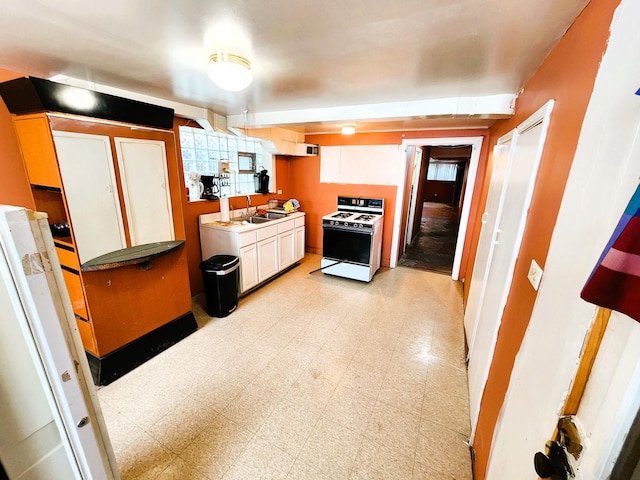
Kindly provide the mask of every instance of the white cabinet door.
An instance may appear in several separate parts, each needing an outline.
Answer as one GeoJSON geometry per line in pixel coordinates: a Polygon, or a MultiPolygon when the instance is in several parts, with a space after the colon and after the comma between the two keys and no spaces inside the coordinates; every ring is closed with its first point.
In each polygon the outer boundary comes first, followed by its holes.
{"type": "Polygon", "coordinates": [[[80,262],[84,263],[98,256],[127,247],[117,190],[109,137],[104,136],[54,131],[53,135],[72,227],[80,262]]]}
{"type": "Polygon", "coordinates": [[[296,260],[295,255],[296,239],[294,230],[291,230],[278,235],[279,259],[279,269],[281,270],[293,264],[296,260]]]}
{"type": "Polygon", "coordinates": [[[246,291],[259,283],[258,276],[258,256],[257,245],[254,243],[240,248],[239,254],[240,262],[240,279],[241,293],[246,291]]]}
{"type": "Polygon", "coordinates": [[[122,185],[125,205],[132,246],[175,239],[166,158],[165,145],[163,141],[135,139],[129,138],[114,138],[115,142],[122,185]]]}
{"type": "Polygon", "coordinates": [[[295,261],[303,260],[305,253],[305,230],[304,226],[295,229],[295,261]]]}
{"type": "Polygon", "coordinates": [[[263,240],[257,243],[258,255],[258,280],[261,282],[276,274],[279,270],[278,265],[278,247],[277,236],[276,236],[263,240]]]}

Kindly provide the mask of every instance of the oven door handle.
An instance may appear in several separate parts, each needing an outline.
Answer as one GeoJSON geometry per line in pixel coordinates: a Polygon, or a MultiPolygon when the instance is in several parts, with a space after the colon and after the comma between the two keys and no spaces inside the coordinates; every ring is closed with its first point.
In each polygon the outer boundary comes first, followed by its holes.
{"type": "Polygon", "coordinates": [[[333,225],[323,225],[323,229],[339,231],[350,232],[361,234],[373,235],[373,229],[357,229],[349,227],[344,227],[333,225]]]}

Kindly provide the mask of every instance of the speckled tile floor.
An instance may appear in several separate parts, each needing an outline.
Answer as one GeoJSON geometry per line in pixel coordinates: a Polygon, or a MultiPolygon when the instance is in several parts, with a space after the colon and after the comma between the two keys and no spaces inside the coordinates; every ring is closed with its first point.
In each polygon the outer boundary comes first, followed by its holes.
{"type": "Polygon", "coordinates": [[[200,330],[120,379],[97,391],[123,479],[329,479],[471,479],[470,453],[465,442],[470,434],[466,368],[464,361],[461,286],[445,276],[408,268],[381,269],[370,284],[310,272],[320,265],[319,255],[307,255],[300,265],[240,301],[237,311],[225,318],[210,318],[203,312],[204,297],[193,299],[200,330]]]}

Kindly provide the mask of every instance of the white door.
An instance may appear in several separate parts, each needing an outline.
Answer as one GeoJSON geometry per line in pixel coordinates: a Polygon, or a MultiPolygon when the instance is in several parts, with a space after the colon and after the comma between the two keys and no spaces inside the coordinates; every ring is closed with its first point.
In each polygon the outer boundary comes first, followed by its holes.
{"type": "Polygon", "coordinates": [[[527,213],[545,140],[548,122],[553,104],[551,100],[516,129],[502,187],[500,203],[502,207],[498,209],[492,241],[493,252],[488,257],[475,325],[473,340],[469,354],[468,373],[472,435],[473,439],[483,393],[491,364],[503,311],[510,288],[514,269],[527,217],[527,213]]]}
{"type": "Polygon", "coordinates": [[[118,478],[117,470],[93,387],[89,382],[89,369],[75,324],[71,306],[57,259],[46,216],[15,207],[0,207],[0,309],[2,313],[0,324],[0,443],[0,459],[9,478],[41,480],[93,479],[97,480],[118,478]]]}
{"type": "Polygon", "coordinates": [[[174,233],[171,200],[168,179],[165,143],[161,141],[126,138],[114,138],[115,142],[123,191],[124,200],[132,246],[175,239],[174,233]]]}
{"type": "Polygon", "coordinates": [[[80,262],[84,263],[103,254],[118,250],[126,247],[126,241],[115,177],[109,137],[105,136],[54,131],[53,135],[66,199],[71,219],[71,224],[80,262]]]}
{"type": "Polygon", "coordinates": [[[496,221],[501,211],[504,197],[503,184],[511,156],[511,148],[515,130],[500,138],[494,148],[492,157],[493,165],[491,173],[490,184],[485,209],[482,218],[482,226],[477,248],[476,257],[472,274],[470,288],[465,309],[464,325],[467,342],[470,353],[473,348],[477,325],[479,311],[484,294],[487,278],[489,272],[488,268],[493,252],[496,221]]]}
{"type": "Polygon", "coordinates": [[[414,235],[414,228],[413,228],[415,216],[419,207],[420,211],[419,213],[421,216],[422,205],[417,205],[417,194],[420,177],[423,149],[420,147],[415,147],[413,163],[413,175],[411,187],[411,195],[410,200],[409,213],[406,227],[405,244],[403,247],[403,252],[406,250],[406,246],[411,244],[412,238],[414,235]]]}

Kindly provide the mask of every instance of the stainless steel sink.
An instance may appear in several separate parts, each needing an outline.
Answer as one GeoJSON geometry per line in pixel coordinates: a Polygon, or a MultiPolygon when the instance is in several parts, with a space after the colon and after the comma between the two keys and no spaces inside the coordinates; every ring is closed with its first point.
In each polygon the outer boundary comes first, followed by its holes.
{"type": "Polygon", "coordinates": [[[268,212],[265,215],[267,219],[278,219],[286,217],[287,215],[286,213],[268,212]]]}
{"type": "Polygon", "coordinates": [[[269,221],[273,219],[269,218],[255,216],[253,216],[248,219],[249,223],[253,223],[256,224],[269,222],[269,221]]]}
{"type": "Polygon", "coordinates": [[[232,222],[237,223],[245,223],[243,222],[254,224],[259,224],[268,222],[274,219],[268,218],[255,216],[251,216],[249,217],[236,217],[231,219],[232,222]]]}

